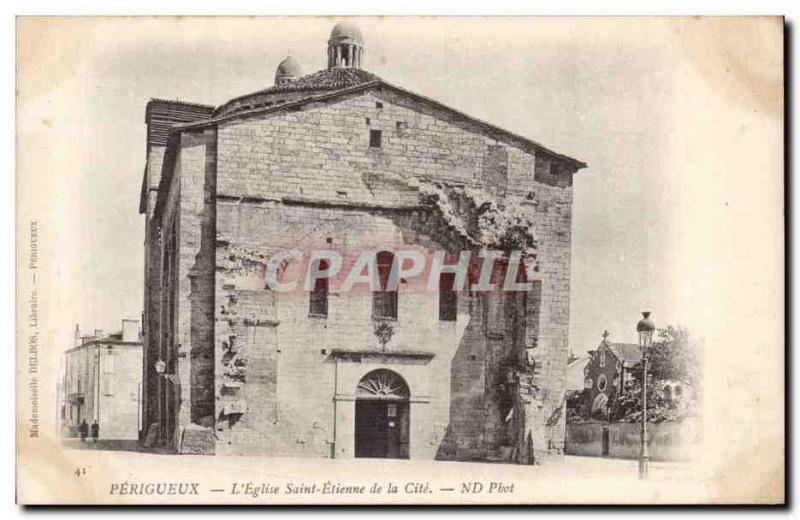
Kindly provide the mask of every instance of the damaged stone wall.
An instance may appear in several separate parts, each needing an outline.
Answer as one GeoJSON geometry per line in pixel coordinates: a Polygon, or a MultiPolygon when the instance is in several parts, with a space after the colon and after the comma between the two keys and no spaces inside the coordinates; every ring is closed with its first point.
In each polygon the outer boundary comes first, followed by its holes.
{"type": "Polygon", "coordinates": [[[508,151],[506,147],[501,145],[488,145],[483,159],[482,170],[481,184],[488,192],[503,198],[506,194],[508,186],[508,151]]]}
{"type": "Polygon", "coordinates": [[[276,424],[277,394],[277,322],[275,294],[262,288],[250,289],[244,281],[247,276],[253,274],[252,266],[255,261],[245,252],[230,248],[218,248],[218,272],[219,280],[217,301],[216,366],[216,389],[217,407],[215,421],[218,449],[222,453],[229,452],[236,441],[235,429],[257,430],[263,425],[276,424]]]}
{"type": "MultiPolygon", "coordinates": [[[[218,403],[238,400],[240,413],[228,414],[219,405],[217,416],[217,453],[261,453],[330,457],[334,448],[334,408],[332,400],[337,370],[333,352],[339,348],[369,351],[425,351],[437,354],[429,363],[431,385],[435,386],[437,399],[414,411],[424,434],[421,451],[433,459],[450,423],[450,380],[440,375],[452,371],[453,352],[460,348],[457,324],[438,322],[437,299],[401,286],[398,321],[390,324],[393,333],[383,342],[372,319],[372,296],[368,293],[330,293],[327,317],[309,316],[308,294],[275,294],[264,287],[263,271],[271,253],[293,247],[304,251],[321,247],[333,248],[347,256],[368,249],[393,249],[406,242],[438,249],[443,246],[411,224],[420,218],[416,211],[393,212],[227,200],[218,203],[219,235],[217,254],[217,301],[218,403]],[[233,360],[246,358],[244,375],[230,391],[225,386],[233,360]],[[235,356],[225,356],[231,334],[240,346],[235,356]]],[[[474,410],[458,412],[466,418],[479,415],[482,402],[474,410]]],[[[470,360],[465,353],[465,362],[482,369],[482,357],[470,360]]],[[[468,390],[475,396],[482,396],[482,388],[468,390]]],[[[426,398],[428,393],[412,387],[426,398]]],[[[362,371],[370,371],[370,365],[365,364],[362,371]]],[[[455,372],[467,375],[461,368],[455,372]]]]}
{"type": "Polygon", "coordinates": [[[526,211],[519,205],[507,206],[480,189],[442,186],[434,184],[421,186],[420,197],[424,204],[434,209],[439,221],[438,225],[448,228],[469,247],[483,247],[507,251],[522,251],[526,278],[533,284],[529,292],[511,292],[497,291],[481,295],[487,344],[485,355],[485,424],[483,438],[483,452],[487,457],[529,464],[535,463],[539,454],[561,451],[550,440],[562,414],[560,405],[548,407],[545,398],[550,382],[542,375],[547,361],[539,350],[542,285],[538,272],[536,219],[530,208],[526,211]]]}
{"type": "MultiPolygon", "coordinates": [[[[328,247],[353,251],[371,245],[389,248],[402,244],[423,244],[457,251],[494,229],[516,230],[501,237],[530,245],[529,256],[542,279],[536,298],[540,312],[525,312],[526,322],[506,316],[510,303],[492,303],[486,296],[459,294],[457,322],[438,322],[436,299],[401,288],[399,317],[387,349],[431,350],[435,355],[429,363],[431,402],[415,409],[413,420],[426,424],[419,438],[430,457],[465,459],[488,457],[513,442],[516,429],[503,416],[516,395],[505,390],[516,384],[502,365],[518,353],[532,370],[519,370],[520,386],[533,396],[535,411],[525,415],[534,452],[558,452],[563,436],[562,404],[567,351],[571,207],[571,174],[554,168],[531,150],[522,150],[483,130],[459,121],[448,113],[387,92],[373,91],[302,107],[299,111],[258,115],[220,125],[216,158],[216,230],[213,251],[216,266],[213,287],[195,288],[196,302],[213,309],[213,321],[199,320],[195,332],[213,330],[214,405],[212,417],[195,415],[185,422],[214,427],[217,453],[259,453],[330,456],[333,451],[333,383],[337,365],[330,352],[344,348],[380,348],[371,317],[371,298],[331,293],[327,318],[309,317],[307,298],[276,297],[263,287],[263,269],[269,256],[280,249],[328,247]],[[486,209],[465,225],[467,239],[452,231],[457,227],[420,200],[420,186],[438,184],[447,189],[458,188],[467,194],[461,201],[486,209]],[[383,129],[383,148],[369,149],[369,130],[383,129]],[[479,193],[487,193],[488,199],[480,203],[479,193]],[[534,228],[536,234],[516,233],[534,228]],[[403,133],[394,131],[403,122],[403,133]]],[[[208,253],[196,236],[187,235],[181,263],[191,264],[208,253]]],[[[194,196],[186,207],[203,208],[194,196]]],[[[193,385],[208,385],[203,374],[193,385]]],[[[191,406],[203,406],[204,397],[191,406]]]]}

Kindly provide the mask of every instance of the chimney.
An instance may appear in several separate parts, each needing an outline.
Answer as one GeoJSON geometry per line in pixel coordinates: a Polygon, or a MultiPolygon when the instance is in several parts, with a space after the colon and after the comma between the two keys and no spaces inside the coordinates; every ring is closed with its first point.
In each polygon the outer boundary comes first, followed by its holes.
{"type": "Polygon", "coordinates": [[[76,323],[75,327],[74,336],[74,345],[72,345],[76,347],[79,346],[82,342],[80,331],[79,324],[76,323]]]}
{"type": "Polygon", "coordinates": [[[122,319],[122,341],[127,342],[135,342],[139,341],[139,324],[138,320],[128,319],[122,319]]]}

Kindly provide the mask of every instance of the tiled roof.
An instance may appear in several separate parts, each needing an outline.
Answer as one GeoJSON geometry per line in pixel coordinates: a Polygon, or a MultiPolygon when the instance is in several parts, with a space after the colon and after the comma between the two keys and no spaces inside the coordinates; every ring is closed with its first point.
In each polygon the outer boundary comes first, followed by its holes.
{"type": "Polygon", "coordinates": [[[332,90],[355,86],[373,81],[381,80],[379,77],[371,73],[360,69],[346,68],[328,68],[300,78],[288,84],[280,86],[273,87],[268,91],[286,91],[305,90],[328,89],[332,90]]]}
{"type": "MultiPolygon", "coordinates": [[[[339,90],[381,80],[378,76],[364,70],[349,68],[328,68],[299,78],[286,84],[276,85],[266,89],[232,99],[216,109],[215,114],[230,114],[243,109],[255,108],[262,104],[259,99],[274,99],[273,95],[284,93],[293,93],[311,91],[315,92],[339,90]]],[[[298,98],[294,95],[293,100],[298,98]]]]}
{"type": "Polygon", "coordinates": [[[634,364],[640,362],[642,356],[641,349],[638,345],[634,344],[605,342],[605,343],[618,359],[624,363],[634,364]]]}
{"type": "Polygon", "coordinates": [[[145,121],[148,125],[148,144],[165,145],[171,128],[175,124],[195,121],[209,118],[213,110],[212,106],[189,103],[177,100],[152,99],[147,103],[145,121]]]}

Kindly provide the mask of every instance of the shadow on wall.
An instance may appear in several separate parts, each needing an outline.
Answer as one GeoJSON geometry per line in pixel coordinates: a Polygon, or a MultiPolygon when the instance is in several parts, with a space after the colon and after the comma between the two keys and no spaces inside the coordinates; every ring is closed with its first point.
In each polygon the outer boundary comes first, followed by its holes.
{"type": "Polygon", "coordinates": [[[214,195],[216,191],[216,173],[215,169],[216,147],[216,134],[207,130],[205,137],[205,149],[203,199],[202,211],[196,216],[200,221],[200,246],[188,275],[191,285],[189,298],[191,306],[190,331],[190,397],[191,423],[213,426],[215,410],[214,389],[214,360],[215,352],[214,317],[214,298],[216,251],[216,204],[214,195]]]}
{"type": "Polygon", "coordinates": [[[472,311],[468,316],[468,321],[456,350],[451,361],[450,380],[450,408],[449,422],[436,453],[436,460],[457,460],[482,459],[481,447],[483,439],[485,421],[484,404],[485,376],[484,372],[485,338],[482,315],[483,310],[479,296],[473,296],[469,303],[472,311]]]}
{"type": "Polygon", "coordinates": [[[451,362],[450,417],[445,433],[435,456],[440,460],[487,460],[493,457],[503,444],[507,444],[510,439],[506,418],[511,406],[504,389],[504,366],[508,365],[511,353],[504,337],[499,335],[495,340],[487,329],[489,320],[495,320],[501,324],[508,318],[505,314],[506,295],[494,293],[489,295],[472,295],[467,302],[470,309],[467,323],[451,362]],[[490,307],[501,315],[490,317],[490,307]]]}
{"type": "Polygon", "coordinates": [[[508,460],[517,444],[517,417],[512,417],[514,404],[507,382],[509,367],[517,366],[521,346],[525,340],[525,295],[521,298],[519,293],[494,293],[470,295],[468,302],[470,309],[467,324],[451,362],[450,418],[435,458],[442,460],[508,460]]]}

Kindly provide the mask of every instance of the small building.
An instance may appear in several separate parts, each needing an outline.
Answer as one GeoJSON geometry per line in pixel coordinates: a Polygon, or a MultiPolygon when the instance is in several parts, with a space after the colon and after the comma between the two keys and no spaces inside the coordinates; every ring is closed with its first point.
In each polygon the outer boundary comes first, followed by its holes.
{"type": "Polygon", "coordinates": [[[568,360],[566,382],[566,391],[569,392],[582,391],[585,387],[585,379],[586,377],[585,370],[591,359],[587,354],[586,356],[572,357],[568,360]]]}
{"type": "Polygon", "coordinates": [[[122,331],[105,335],[102,330],[95,330],[94,334],[81,336],[76,326],[75,346],[64,352],[62,390],[62,399],[59,412],[62,437],[78,437],[78,427],[84,419],[89,426],[98,422],[100,439],[137,439],[141,426],[142,345],[138,320],[122,320],[122,331]]]}
{"type": "Polygon", "coordinates": [[[681,410],[686,409],[690,406],[692,402],[693,394],[691,386],[684,381],[674,379],[658,380],[657,387],[659,394],[664,401],[672,408],[681,410]]]}
{"type": "Polygon", "coordinates": [[[621,343],[616,343],[608,341],[609,332],[605,331],[601,342],[597,349],[589,352],[590,358],[584,369],[584,388],[587,392],[584,398],[582,416],[604,419],[609,417],[618,398],[624,389],[627,382],[631,380],[633,368],[641,361],[641,349],[637,344],[621,343]]]}

